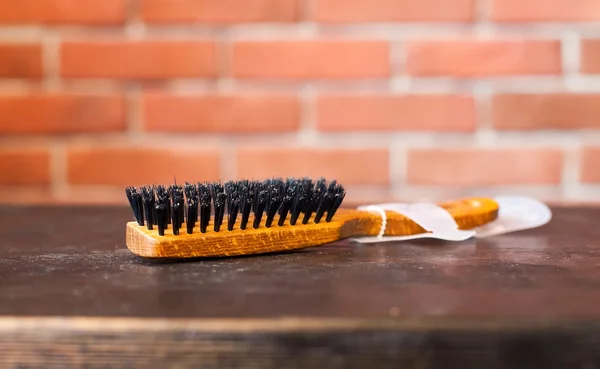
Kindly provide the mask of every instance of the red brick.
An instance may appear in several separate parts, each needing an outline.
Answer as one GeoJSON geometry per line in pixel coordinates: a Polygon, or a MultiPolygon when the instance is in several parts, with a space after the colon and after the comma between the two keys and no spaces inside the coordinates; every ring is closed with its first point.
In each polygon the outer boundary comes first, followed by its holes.
{"type": "Polygon", "coordinates": [[[442,76],[475,77],[514,75],[552,75],[561,73],[561,47],[559,41],[531,40],[514,41],[506,40],[447,40],[445,41],[434,41],[412,42],[407,45],[407,72],[412,75],[421,76],[442,76]]]}
{"type": "Polygon", "coordinates": [[[580,180],[584,183],[600,183],[600,147],[586,147],[582,150],[581,157],[580,180]]]}
{"type": "Polygon", "coordinates": [[[314,17],[317,21],[337,23],[350,22],[402,22],[425,21],[438,22],[455,21],[464,22],[473,20],[475,13],[475,0],[470,0],[317,0],[314,6],[314,17]]]}
{"type": "Polygon", "coordinates": [[[234,44],[233,74],[240,78],[291,79],[384,78],[390,76],[389,49],[389,43],[380,41],[285,41],[271,42],[265,41],[241,42],[234,44]]]}
{"type": "Polygon", "coordinates": [[[492,11],[492,19],[497,22],[540,22],[563,21],[589,21],[600,20],[600,3],[596,0],[574,0],[570,1],[560,0],[555,1],[539,0],[493,0],[492,11]]]}
{"type": "Polygon", "coordinates": [[[217,75],[216,54],[215,45],[211,42],[179,41],[125,41],[121,42],[68,42],[62,45],[61,52],[61,76],[69,78],[106,78],[129,79],[149,79],[195,77],[213,77],[217,75]]]}
{"type": "Polygon", "coordinates": [[[600,39],[586,39],[581,41],[581,72],[591,74],[600,74],[600,39]]]}
{"type": "Polygon", "coordinates": [[[125,101],[121,96],[91,96],[56,94],[34,94],[22,96],[0,96],[0,134],[52,134],[123,131],[125,127],[126,114],[125,101]]]}
{"type": "Polygon", "coordinates": [[[11,24],[31,23],[62,24],[115,24],[124,23],[126,16],[126,4],[127,0],[104,0],[100,1],[94,0],[0,0],[0,23],[11,24]]]}
{"type": "Polygon", "coordinates": [[[242,1],[236,0],[141,0],[141,18],[148,23],[193,22],[224,24],[247,22],[291,22],[299,19],[299,0],[246,0],[242,1]]]}
{"type": "Polygon", "coordinates": [[[475,100],[470,96],[450,95],[326,95],[319,97],[317,103],[318,129],[325,131],[393,131],[422,130],[445,131],[474,131],[476,124],[475,100]]]}
{"type": "Polygon", "coordinates": [[[70,185],[67,190],[62,191],[54,196],[54,202],[59,204],[78,205],[109,205],[126,206],[128,205],[128,201],[124,195],[124,188],[112,186],[88,186],[84,185],[80,186],[74,185],[76,186],[70,185]]]}
{"type": "Polygon", "coordinates": [[[260,179],[272,177],[290,177],[309,176],[315,178],[324,177],[330,179],[336,179],[344,184],[355,185],[359,184],[384,185],[389,184],[389,152],[384,149],[344,149],[298,148],[268,148],[248,147],[238,150],[236,162],[237,166],[237,177],[241,179],[260,179]]]}
{"type": "Polygon", "coordinates": [[[353,209],[360,206],[393,202],[398,202],[399,199],[393,195],[393,191],[387,186],[355,186],[351,185],[349,186],[345,186],[346,191],[346,195],[341,206],[347,208],[353,209]]]}
{"type": "Polygon", "coordinates": [[[0,149],[0,172],[3,174],[0,177],[0,185],[46,185],[50,183],[50,156],[48,151],[39,149],[27,149],[0,149]]]}
{"type": "Polygon", "coordinates": [[[246,133],[275,132],[287,132],[297,130],[300,122],[300,104],[298,98],[294,96],[178,96],[159,94],[145,95],[144,102],[144,110],[145,126],[148,131],[169,132],[246,133]]]}
{"type": "Polygon", "coordinates": [[[408,160],[407,179],[410,184],[425,185],[466,186],[483,185],[540,184],[560,184],[563,156],[561,150],[549,149],[416,149],[409,152],[408,160]]]}
{"type": "Polygon", "coordinates": [[[555,94],[509,94],[493,96],[493,123],[496,128],[501,129],[528,130],[543,129],[565,129],[600,128],[600,94],[574,94],[559,93],[555,94]]]}
{"type": "Polygon", "coordinates": [[[0,78],[39,78],[43,75],[42,66],[42,52],[40,44],[4,44],[0,46],[0,78]]]}
{"type": "Polygon", "coordinates": [[[217,180],[219,176],[219,154],[215,151],[207,149],[186,149],[178,148],[166,149],[145,147],[141,148],[128,148],[72,148],[68,153],[68,183],[79,185],[106,185],[119,186],[151,184],[172,184],[175,175],[178,182],[212,180],[217,180]]]}

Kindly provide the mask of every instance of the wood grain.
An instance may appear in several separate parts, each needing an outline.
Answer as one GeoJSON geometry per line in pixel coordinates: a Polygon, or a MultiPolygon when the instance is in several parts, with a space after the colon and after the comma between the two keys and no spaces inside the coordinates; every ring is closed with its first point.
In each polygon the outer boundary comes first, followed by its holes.
{"type": "Polygon", "coordinates": [[[138,368],[163,367],[192,368],[367,368],[499,368],[576,368],[597,367],[600,361],[597,345],[599,324],[575,320],[536,321],[524,322],[518,319],[481,320],[478,331],[471,329],[469,322],[459,318],[453,321],[436,318],[371,320],[339,319],[322,320],[289,318],[273,320],[186,320],[99,318],[10,318],[0,319],[0,345],[3,355],[0,361],[7,367],[55,367],[59,368],[82,367],[138,368]]]}
{"type": "MultiPolygon", "coordinates": [[[[226,257],[288,251],[321,245],[352,237],[377,235],[381,231],[382,219],[377,213],[347,209],[340,209],[331,222],[314,223],[277,226],[266,228],[263,222],[259,228],[235,229],[231,231],[222,230],[218,232],[210,231],[201,234],[198,224],[191,235],[181,231],[179,235],[173,235],[171,229],[167,229],[164,236],[159,236],[156,229],[150,230],[133,222],[126,223],[126,245],[136,255],[149,258],[185,258],[208,257],[226,257]]],[[[489,198],[469,198],[445,202],[438,204],[448,211],[457,223],[460,229],[468,229],[483,225],[495,219],[498,213],[498,204],[489,198]]],[[[387,222],[385,236],[411,235],[426,232],[421,226],[400,214],[386,210],[387,222]]]]}

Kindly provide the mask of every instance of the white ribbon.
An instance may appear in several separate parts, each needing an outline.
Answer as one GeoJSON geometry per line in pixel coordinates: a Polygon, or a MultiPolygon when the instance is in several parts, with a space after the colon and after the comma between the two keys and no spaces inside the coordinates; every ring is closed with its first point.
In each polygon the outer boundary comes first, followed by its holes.
{"type": "Polygon", "coordinates": [[[435,238],[450,241],[462,241],[472,237],[483,238],[511,232],[539,227],[549,222],[551,218],[551,211],[546,205],[535,199],[528,197],[508,197],[504,196],[492,198],[499,204],[499,213],[497,219],[483,226],[468,230],[460,230],[452,216],[444,209],[433,203],[422,202],[409,204],[403,203],[386,203],[359,207],[358,210],[377,212],[382,218],[382,226],[378,236],[354,238],[351,240],[362,243],[399,241],[422,238],[435,238]],[[387,225],[385,210],[396,212],[412,220],[427,231],[426,233],[402,236],[383,236],[387,225]]]}

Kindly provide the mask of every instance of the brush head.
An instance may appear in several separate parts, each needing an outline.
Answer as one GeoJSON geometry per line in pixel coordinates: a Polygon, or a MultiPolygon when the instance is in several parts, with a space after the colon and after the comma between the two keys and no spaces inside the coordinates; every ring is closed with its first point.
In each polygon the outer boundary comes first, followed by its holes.
{"type": "Polygon", "coordinates": [[[159,235],[164,236],[168,228],[173,235],[178,235],[184,231],[188,234],[196,232],[204,233],[212,231],[217,232],[230,231],[237,229],[283,226],[287,223],[292,226],[299,223],[306,224],[311,221],[318,223],[322,221],[330,222],[343,201],[346,193],[344,187],[335,180],[329,182],[324,178],[314,181],[309,178],[275,178],[262,181],[243,180],[239,181],[186,183],[182,186],[175,184],[167,187],[159,185],[126,188],[126,194],[132,209],[135,220],[141,226],[146,226],[149,231],[156,228],[159,235]],[[195,226],[199,222],[199,231],[195,226]]]}

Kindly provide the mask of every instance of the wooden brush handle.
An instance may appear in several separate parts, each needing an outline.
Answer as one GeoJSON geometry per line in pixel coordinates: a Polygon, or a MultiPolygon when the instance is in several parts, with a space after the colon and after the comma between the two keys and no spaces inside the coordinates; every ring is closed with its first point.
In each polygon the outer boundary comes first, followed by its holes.
{"type": "MultiPolygon", "coordinates": [[[[360,210],[339,209],[330,223],[326,222],[278,226],[267,228],[262,224],[258,229],[248,228],[244,230],[237,229],[226,231],[201,233],[198,226],[194,229],[194,233],[190,234],[183,232],[178,235],[172,235],[169,228],[163,236],[158,236],[156,229],[149,230],[144,226],[140,226],[135,222],[127,223],[126,243],[131,252],[143,257],[159,258],[223,257],[278,252],[316,246],[333,242],[349,237],[376,236],[380,231],[383,219],[377,214],[360,210]]],[[[471,229],[485,224],[496,219],[498,212],[498,204],[492,200],[485,198],[470,198],[456,201],[443,202],[438,205],[447,210],[457,223],[460,229],[471,229]]],[[[424,233],[424,229],[410,219],[394,212],[386,211],[387,221],[385,236],[397,236],[424,233]]]]}
{"type": "MultiPolygon", "coordinates": [[[[498,210],[498,206],[496,202],[490,199],[484,198],[470,198],[461,200],[444,202],[437,205],[448,211],[455,221],[460,229],[464,230],[471,229],[497,219],[498,210]]],[[[363,236],[375,236],[379,234],[382,224],[381,216],[375,213],[353,210],[347,210],[336,216],[345,217],[344,224],[341,229],[340,238],[356,237],[363,236]]],[[[419,234],[427,231],[410,219],[398,213],[391,211],[386,211],[387,222],[384,236],[401,236],[419,234]]]]}

